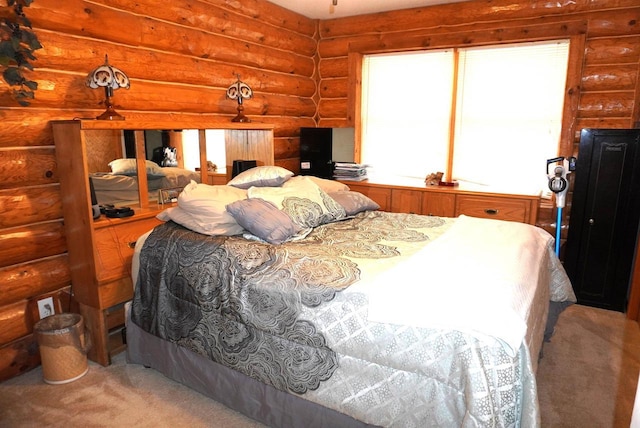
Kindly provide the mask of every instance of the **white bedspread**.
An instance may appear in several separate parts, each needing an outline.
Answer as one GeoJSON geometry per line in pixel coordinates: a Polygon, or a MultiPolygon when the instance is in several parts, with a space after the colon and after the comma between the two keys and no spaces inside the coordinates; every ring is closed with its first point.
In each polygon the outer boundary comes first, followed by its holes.
{"type": "Polygon", "coordinates": [[[419,327],[455,329],[481,337],[489,336],[499,339],[511,355],[515,355],[520,347],[526,332],[525,321],[533,298],[541,264],[553,248],[553,238],[549,233],[537,227],[520,223],[460,216],[451,229],[405,261],[378,276],[369,289],[369,320],[375,322],[410,325],[419,327]],[[423,272],[422,277],[416,277],[415,272],[423,272]]]}

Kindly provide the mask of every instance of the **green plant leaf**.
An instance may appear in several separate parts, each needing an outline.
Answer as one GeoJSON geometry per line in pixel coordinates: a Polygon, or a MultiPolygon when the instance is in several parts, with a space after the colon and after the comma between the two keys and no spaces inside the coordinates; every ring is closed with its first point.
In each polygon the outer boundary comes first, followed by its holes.
{"type": "Polygon", "coordinates": [[[25,56],[28,58],[24,59],[24,63],[23,66],[32,70],[33,68],[27,61],[27,59],[34,60],[37,58],[31,52],[27,50],[23,50],[22,53],[24,58],[25,56]]]}
{"type": "Polygon", "coordinates": [[[32,28],[32,26],[31,22],[25,15],[21,15],[20,18],[20,20],[23,26],[30,28],[32,28]]]}
{"type": "Polygon", "coordinates": [[[38,83],[34,81],[29,80],[25,80],[23,83],[24,85],[33,91],[37,90],[38,86],[38,83]]]}
{"type": "Polygon", "coordinates": [[[25,98],[34,99],[34,94],[32,91],[23,89],[18,89],[13,91],[21,98],[25,98]]]}
{"type": "Polygon", "coordinates": [[[6,5],[13,8],[13,16],[5,17],[0,19],[0,67],[4,68],[2,76],[8,85],[20,87],[13,90],[14,97],[21,106],[30,106],[29,100],[36,98],[34,92],[38,87],[37,82],[26,79],[22,73],[22,69],[34,70],[29,60],[35,60],[34,51],[43,48],[35,33],[31,31],[32,26],[31,22],[24,13],[24,7],[28,7],[34,0],[6,0],[6,5]]]}
{"type": "Polygon", "coordinates": [[[35,50],[41,49],[42,47],[36,35],[30,31],[23,31],[22,37],[22,41],[26,43],[32,51],[35,50]]]}
{"type": "Polygon", "coordinates": [[[3,71],[3,78],[9,85],[14,86],[21,85],[24,80],[21,71],[16,67],[10,66],[3,71]]]}
{"type": "Polygon", "coordinates": [[[9,41],[2,41],[0,44],[0,59],[3,65],[8,65],[13,59],[16,53],[12,43],[9,41]]]}

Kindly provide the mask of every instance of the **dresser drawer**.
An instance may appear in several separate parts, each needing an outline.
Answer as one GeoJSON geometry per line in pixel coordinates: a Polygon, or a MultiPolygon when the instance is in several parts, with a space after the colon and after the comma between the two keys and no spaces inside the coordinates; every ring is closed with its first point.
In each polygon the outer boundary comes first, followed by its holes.
{"type": "Polygon", "coordinates": [[[96,272],[99,283],[111,281],[130,276],[131,272],[131,264],[135,243],[140,236],[162,222],[153,217],[135,221],[112,223],[108,226],[95,229],[94,233],[96,252],[96,272]]]}
{"type": "Polygon", "coordinates": [[[531,201],[522,199],[512,199],[504,197],[465,195],[458,195],[456,198],[456,216],[465,215],[484,218],[530,223],[531,201]]]}

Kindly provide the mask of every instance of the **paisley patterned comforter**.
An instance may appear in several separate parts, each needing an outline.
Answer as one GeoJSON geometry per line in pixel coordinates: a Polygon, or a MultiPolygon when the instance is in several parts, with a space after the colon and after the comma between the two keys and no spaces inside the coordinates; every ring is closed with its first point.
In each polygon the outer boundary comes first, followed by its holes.
{"type": "MultiPolygon", "coordinates": [[[[525,343],[513,357],[496,340],[479,338],[458,331],[369,322],[367,318],[368,297],[362,290],[363,278],[369,278],[408,258],[447,230],[456,219],[378,212],[364,212],[351,219],[318,226],[305,240],[273,245],[237,236],[231,237],[200,235],[171,222],[158,227],[148,236],[140,253],[139,273],[132,312],[132,321],[144,330],[281,390],[286,391],[371,424],[386,426],[537,426],[539,422],[534,372],[528,347],[525,343]]],[[[530,311],[545,319],[550,290],[546,283],[535,304],[543,308],[530,311]]],[[[530,326],[540,325],[540,320],[531,320],[530,326]]],[[[554,287],[567,286],[561,282],[554,287]]],[[[548,279],[556,274],[543,275],[548,279]]]]}

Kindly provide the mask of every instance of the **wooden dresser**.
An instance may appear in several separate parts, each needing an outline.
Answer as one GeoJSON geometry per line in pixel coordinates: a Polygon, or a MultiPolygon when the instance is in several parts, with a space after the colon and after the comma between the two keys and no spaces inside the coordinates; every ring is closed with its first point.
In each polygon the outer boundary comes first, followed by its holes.
{"type": "Polygon", "coordinates": [[[465,187],[427,186],[421,180],[415,179],[382,178],[366,180],[358,182],[344,181],[352,190],[362,193],[378,203],[383,211],[412,213],[448,217],[455,217],[462,215],[503,220],[515,221],[532,224],[536,223],[540,199],[540,195],[527,195],[493,192],[482,189],[465,187]]]}
{"type": "Polygon", "coordinates": [[[227,171],[231,170],[232,161],[241,155],[246,159],[257,159],[259,165],[273,165],[273,126],[263,124],[182,122],[159,122],[80,120],[52,121],[58,171],[62,197],[65,229],[72,283],[72,298],[77,302],[91,335],[92,343],[88,358],[103,365],[110,364],[112,356],[124,349],[124,304],[133,297],[131,266],[135,243],[140,236],[160,223],[156,216],[164,207],[149,199],[145,161],[144,130],[185,129],[199,129],[200,169],[203,183],[211,180],[207,171],[206,142],[205,129],[225,129],[225,147],[227,154],[227,171]],[[103,215],[94,221],[92,213],[87,147],[89,141],[118,145],[122,144],[122,130],[134,130],[139,189],[139,203],[131,206],[135,211],[134,216],[122,218],[108,218],[103,215]]]}

